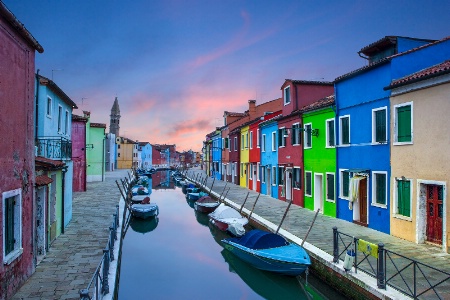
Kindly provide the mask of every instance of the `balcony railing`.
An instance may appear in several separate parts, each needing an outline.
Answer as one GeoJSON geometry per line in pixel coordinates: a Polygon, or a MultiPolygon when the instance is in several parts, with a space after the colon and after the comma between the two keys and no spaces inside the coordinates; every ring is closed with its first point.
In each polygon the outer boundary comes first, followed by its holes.
{"type": "Polygon", "coordinates": [[[63,137],[41,137],[37,138],[36,145],[37,151],[36,155],[51,159],[60,160],[70,160],[72,156],[72,144],[71,140],[69,140],[63,137]]]}

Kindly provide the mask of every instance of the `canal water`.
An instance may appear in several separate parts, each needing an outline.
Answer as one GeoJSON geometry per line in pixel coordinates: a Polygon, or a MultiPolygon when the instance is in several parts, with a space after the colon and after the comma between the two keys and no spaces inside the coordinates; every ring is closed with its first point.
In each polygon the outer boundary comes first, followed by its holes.
{"type": "Polygon", "coordinates": [[[122,248],[119,289],[118,295],[120,300],[135,299],[299,299],[345,299],[310,274],[306,285],[304,275],[298,278],[278,275],[256,269],[239,259],[221,246],[220,240],[230,236],[218,230],[209,223],[208,215],[196,212],[193,208],[193,202],[187,200],[180,187],[176,186],[168,171],[158,171],[150,180],[151,202],[158,204],[160,214],[156,218],[144,220],[130,218],[125,225],[126,229],[122,248]]]}

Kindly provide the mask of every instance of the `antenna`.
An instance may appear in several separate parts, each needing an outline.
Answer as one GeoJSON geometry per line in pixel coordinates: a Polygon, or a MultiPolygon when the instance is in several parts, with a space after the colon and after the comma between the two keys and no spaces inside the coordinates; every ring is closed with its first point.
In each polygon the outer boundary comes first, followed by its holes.
{"type": "Polygon", "coordinates": [[[82,100],[81,103],[82,107],[83,106],[84,100],[89,98],[85,97],[82,97],[81,100],[82,100]]]}

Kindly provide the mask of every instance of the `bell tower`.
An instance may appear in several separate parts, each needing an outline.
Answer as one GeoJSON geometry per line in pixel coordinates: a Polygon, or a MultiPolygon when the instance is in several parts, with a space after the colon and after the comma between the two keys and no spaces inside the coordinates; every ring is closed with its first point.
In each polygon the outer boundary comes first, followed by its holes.
{"type": "Polygon", "coordinates": [[[117,137],[119,137],[119,128],[120,130],[119,121],[121,116],[120,115],[120,110],[117,97],[115,97],[114,103],[111,109],[110,120],[110,133],[116,134],[114,135],[117,137]]]}

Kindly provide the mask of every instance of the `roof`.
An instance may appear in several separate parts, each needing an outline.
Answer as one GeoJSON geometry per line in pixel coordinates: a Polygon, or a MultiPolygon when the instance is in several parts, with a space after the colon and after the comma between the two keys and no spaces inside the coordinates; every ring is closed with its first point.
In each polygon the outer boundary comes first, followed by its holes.
{"type": "Polygon", "coordinates": [[[87,118],[83,116],[72,114],[72,121],[78,121],[87,122],[88,118],[87,118]]]}
{"type": "Polygon", "coordinates": [[[385,36],[379,40],[370,44],[369,45],[362,48],[358,53],[358,54],[362,53],[368,56],[371,56],[377,53],[381,50],[389,48],[393,46],[397,45],[398,38],[402,38],[411,40],[422,41],[430,43],[435,42],[436,40],[407,37],[401,36],[385,36]]]}
{"type": "Polygon", "coordinates": [[[328,107],[335,104],[335,98],[334,94],[329,96],[328,96],[314,102],[308,105],[303,107],[301,110],[301,112],[305,112],[312,111],[318,109],[325,108],[323,107],[328,107]]]}
{"type": "Polygon", "coordinates": [[[45,175],[39,175],[37,176],[36,177],[36,181],[35,185],[38,186],[42,186],[47,185],[53,182],[53,180],[47,176],[45,175]]]}
{"type": "Polygon", "coordinates": [[[102,123],[90,123],[90,127],[102,128],[106,128],[106,124],[102,123]]]}
{"type": "Polygon", "coordinates": [[[27,43],[40,53],[41,53],[45,52],[43,48],[27,29],[25,27],[5,5],[1,0],[0,3],[0,15],[15,29],[17,33],[23,37],[27,43]]]}
{"type": "Polygon", "coordinates": [[[138,142],[139,147],[140,146],[144,146],[150,143],[148,142],[138,142]]]}
{"type": "Polygon", "coordinates": [[[393,80],[389,86],[384,88],[386,90],[391,89],[405,85],[435,77],[443,75],[450,73],[450,60],[441,63],[422,70],[396,80],[393,80]]]}
{"type": "Polygon", "coordinates": [[[63,92],[58,86],[58,85],[51,80],[41,75],[37,74],[36,75],[39,79],[39,83],[43,85],[46,85],[62,99],[67,104],[73,108],[77,109],[78,108],[74,101],[72,101],[70,97],[63,92]]]}
{"type": "Polygon", "coordinates": [[[51,159],[40,156],[36,156],[35,159],[35,163],[36,167],[40,167],[48,169],[60,169],[64,167],[65,165],[65,163],[61,161],[51,159]]]}
{"type": "Polygon", "coordinates": [[[111,112],[113,112],[117,114],[120,114],[120,110],[118,102],[118,97],[115,97],[115,99],[112,107],[111,112]]]}
{"type": "Polygon", "coordinates": [[[260,123],[259,126],[261,127],[269,124],[277,120],[282,118],[283,116],[284,115],[281,114],[277,115],[260,123]]]}
{"type": "Polygon", "coordinates": [[[312,85],[333,85],[333,82],[325,81],[315,81],[305,80],[301,80],[285,79],[285,82],[284,82],[282,86],[286,83],[286,81],[289,81],[295,84],[312,85]]]}
{"type": "Polygon", "coordinates": [[[232,112],[224,111],[224,114],[228,116],[235,117],[240,117],[245,115],[245,113],[232,112]]]}

